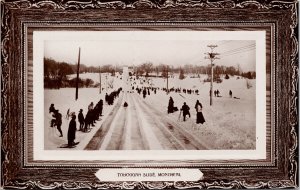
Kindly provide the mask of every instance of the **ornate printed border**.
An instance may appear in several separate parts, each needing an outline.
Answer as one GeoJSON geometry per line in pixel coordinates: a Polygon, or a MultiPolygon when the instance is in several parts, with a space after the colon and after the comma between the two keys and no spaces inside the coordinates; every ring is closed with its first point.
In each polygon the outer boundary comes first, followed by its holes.
{"type": "MultiPolygon", "coordinates": [[[[1,64],[2,73],[1,74],[1,131],[2,143],[1,148],[2,154],[2,158],[1,162],[2,166],[2,185],[7,189],[20,188],[33,189],[37,188],[44,189],[81,189],[85,188],[98,189],[104,189],[119,188],[123,189],[142,188],[156,189],[173,188],[183,189],[190,188],[294,188],[298,186],[298,97],[298,40],[296,34],[298,20],[297,9],[298,5],[296,1],[260,0],[253,1],[235,0],[216,0],[211,2],[207,0],[194,1],[190,0],[129,0],[102,2],[97,0],[85,1],[59,1],[51,0],[47,1],[31,0],[18,0],[20,1],[1,2],[1,64]],[[145,8],[158,9],[167,9],[172,8],[187,8],[198,7],[207,10],[218,8],[223,8],[230,11],[248,9],[253,11],[258,10],[272,11],[281,10],[290,11],[291,18],[286,18],[290,28],[290,33],[291,49],[289,50],[290,56],[281,58],[290,60],[288,74],[289,78],[284,80],[288,86],[289,84],[287,101],[289,106],[288,115],[289,113],[287,128],[290,129],[286,134],[291,138],[286,144],[289,151],[286,160],[284,171],[287,177],[283,179],[276,180],[272,177],[258,180],[252,179],[248,181],[236,179],[231,179],[213,178],[198,182],[116,182],[112,183],[100,182],[94,179],[90,180],[64,181],[56,177],[59,171],[53,169],[54,174],[49,174],[50,179],[46,182],[36,181],[22,177],[26,171],[22,167],[22,163],[14,159],[18,153],[20,144],[14,148],[12,142],[20,143],[22,141],[12,129],[22,125],[20,120],[16,121],[11,118],[19,116],[13,115],[21,105],[17,105],[13,108],[16,100],[16,96],[20,98],[20,94],[15,93],[13,89],[17,87],[17,84],[11,82],[15,76],[20,75],[20,65],[13,65],[16,58],[14,53],[15,43],[19,42],[20,36],[14,36],[14,31],[20,29],[15,24],[15,19],[21,19],[14,16],[13,10],[35,10],[44,9],[52,11],[70,12],[72,10],[85,10],[89,9],[100,10],[122,9],[127,10],[141,9],[145,8]]],[[[93,172],[93,170],[86,170],[86,172],[93,172]]],[[[34,169],[30,172],[35,173],[34,169]]],[[[280,87],[281,84],[275,84],[280,87]]]]}

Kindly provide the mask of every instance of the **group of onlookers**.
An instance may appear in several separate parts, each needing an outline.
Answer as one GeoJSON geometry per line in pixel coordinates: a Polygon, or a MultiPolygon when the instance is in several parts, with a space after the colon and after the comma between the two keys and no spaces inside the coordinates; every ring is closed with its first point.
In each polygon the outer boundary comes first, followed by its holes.
{"type": "Polygon", "coordinates": [[[119,89],[114,91],[109,94],[106,93],[105,98],[106,103],[109,105],[113,105],[114,101],[115,98],[118,97],[122,89],[123,88],[119,88],[119,89]]]}
{"type": "MultiPolygon", "coordinates": [[[[103,111],[103,101],[101,98],[95,106],[94,105],[92,101],[88,106],[87,112],[85,118],[83,113],[83,109],[80,109],[78,114],[78,118],[79,126],[78,130],[84,132],[88,132],[91,130],[91,126],[95,126],[94,124],[99,120],[102,115],[103,111]]],[[[76,133],[77,129],[76,124],[76,115],[74,111],[70,113],[70,109],[68,109],[66,118],[69,119],[69,117],[71,117],[71,121],[69,122],[68,135],[67,134],[68,140],[68,147],[71,147],[75,145],[74,141],[76,137],[76,133]]],[[[52,113],[52,118],[50,127],[52,127],[56,126],[60,134],[59,137],[63,137],[63,133],[61,129],[62,121],[62,116],[60,112],[59,114],[59,110],[55,109],[54,104],[51,104],[49,108],[49,113],[52,113]]],[[[119,90],[114,91],[108,95],[109,94],[106,94],[105,99],[108,105],[113,105],[114,99],[119,96],[119,94],[122,89],[122,88],[117,89],[119,90]]]]}

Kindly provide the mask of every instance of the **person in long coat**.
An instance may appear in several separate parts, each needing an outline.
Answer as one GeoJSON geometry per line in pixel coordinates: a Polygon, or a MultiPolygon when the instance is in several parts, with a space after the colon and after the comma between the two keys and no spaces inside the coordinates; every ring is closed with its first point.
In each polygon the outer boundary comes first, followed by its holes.
{"type": "Polygon", "coordinates": [[[143,93],[143,98],[146,98],[146,94],[147,94],[146,88],[144,88],[143,93]]]}
{"type": "Polygon", "coordinates": [[[73,146],[75,144],[74,139],[75,141],[76,127],[76,123],[75,118],[76,120],[76,115],[72,115],[72,118],[69,124],[68,133],[68,146],[73,146]]]}
{"type": "Polygon", "coordinates": [[[80,124],[79,130],[82,131],[84,130],[84,116],[82,112],[83,111],[81,108],[78,115],[78,119],[80,124]]]}
{"type": "Polygon", "coordinates": [[[55,110],[54,118],[55,118],[54,122],[56,126],[58,131],[60,132],[60,136],[58,137],[63,137],[63,134],[61,129],[62,121],[62,116],[59,112],[59,110],[55,110]]]}
{"type": "Polygon", "coordinates": [[[168,107],[168,114],[171,113],[173,113],[174,107],[174,102],[172,98],[173,97],[170,97],[168,107]]]}
{"type": "Polygon", "coordinates": [[[99,115],[102,116],[104,115],[102,115],[103,107],[103,101],[104,100],[100,99],[99,104],[99,115]]]}
{"type": "Polygon", "coordinates": [[[199,100],[197,100],[195,105],[196,113],[196,123],[199,124],[201,123],[202,125],[205,121],[204,116],[203,117],[202,111],[202,107],[203,109],[201,102],[200,104],[199,100]]]}

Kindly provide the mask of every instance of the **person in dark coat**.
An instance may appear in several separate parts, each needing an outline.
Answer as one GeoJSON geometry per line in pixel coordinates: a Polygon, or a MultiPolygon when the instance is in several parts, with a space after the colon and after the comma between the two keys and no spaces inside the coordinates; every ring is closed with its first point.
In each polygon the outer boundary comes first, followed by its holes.
{"type": "Polygon", "coordinates": [[[57,126],[57,130],[60,132],[60,136],[58,137],[63,137],[63,134],[61,129],[62,121],[62,116],[59,112],[59,110],[55,110],[55,112],[53,116],[54,116],[55,120],[54,124],[57,126]]]}
{"type": "Polygon", "coordinates": [[[202,107],[203,109],[201,102],[200,104],[199,100],[197,100],[195,105],[196,113],[196,123],[199,124],[201,123],[202,125],[205,121],[204,116],[203,117],[202,111],[202,107]]]}
{"type": "Polygon", "coordinates": [[[54,104],[50,104],[52,105],[49,107],[49,113],[52,113],[50,112],[54,113],[56,109],[55,110],[54,104]]]}
{"type": "Polygon", "coordinates": [[[146,97],[147,92],[145,88],[144,87],[143,94],[143,98],[147,98],[146,97]]]}
{"type": "Polygon", "coordinates": [[[75,144],[74,139],[75,141],[76,127],[76,123],[75,118],[76,120],[76,115],[72,115],[72,118],[69,124],[68,133],[68,146],[70,147],[74,145],[75,144]]]}
{"type": "Polygon", "coordinates": [[[88,129],[90,129],[90,125],[92,125],[91,113],[92,112],[88,111],[85,117],[85,121],[84,119],[85,125],[83,133],[84,132],[88,132],[88,129]]]}
{"type": "Polygon", "coordinates": [[[109,98],[107,93],[106,92],[105,99],[105,100],[108,105],[108,100],[109,98]]]}
{"type": "Polygon", "coordinates": [[[170,97],[168,107],[168,114],[171,113],[173,113],[174,107],[174,102],[172,98],[173,97],[170,97]]]}
{"type": "Polygon", "coordinates": [[[190,118],[190,111],[189,113],[190,108],[189,107],[186,103],[185,101],[181,109],[183,113],[183,121],[187,120],[186,119],[186,117],[188,114],[190,118]]]}
{"type": "Polygon", "coordinates": [[[80,124],[79,129],[81,131],[83,131],[84,127],[84,117],[82,111],[84,110],[80,109],[78,116],[78,120],[80,124]]]}
{"type": "Polygon", "coordinates": [[[102,116],[104,115],[102,115],[103,107],[103,101],[104,100],[100,99],[99,104],[99,115],[102,116]]]}
{"type": "Polygon", "coordinates": [[[229,94],[230,98],[232,98],[232,91],[230,89],[229,94]]]}

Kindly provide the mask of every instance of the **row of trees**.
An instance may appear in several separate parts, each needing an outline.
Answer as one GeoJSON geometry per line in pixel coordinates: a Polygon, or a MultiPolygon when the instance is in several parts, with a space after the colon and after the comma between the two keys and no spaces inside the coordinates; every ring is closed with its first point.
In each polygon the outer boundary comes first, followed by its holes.
{"type": "MultiPolygon", "coordinates": [[[[44,58],[44,88],[52,88],[71,87],[75,87],[76,85],[76,78],[74,79],[68,79],[67,75],[75,74],[77,69],[77,65],[67,64],[69,63],[63,62],[58,62],[52,59],[46,58],[44,58]]],[[[78,84],[79,87],[90,87],[94,85],[94,81],[90,79],[79,79],[78,84]]],[[[85,65],[81,65],[82,68],[85,68],[85,65]]]]}
{"type": "MultiPolygon", "coordinates": [[[[208,74],[208,76],[211,72],[211,65],[201,66],[187,64],[182,67],[180,66],[169,66],[162,64],[155,66],[150,62],[147,62],[135,67],[134,69],[136,74],[139,76],[143,75],[148,76],[152,76],[148,73],[151,73],[157,76],[166,77],[169,73],[169,75],[173,75],[175,73],[180,73],[180,79],[183,79],[185,73],[192,74],[208,74]]],[[[236,67],[230,66],[226,66],[220,65],[222,66],[216,65],[218,66],[214,66],[214,74],[217,75],[231,75],[231,76],[235,75],[242,76],[247,78],[252,79],[256,77],[256,73],[253,71],[246,72],[242,72],[241,67],[240,69],[239,65],[236,67]]]]}
{"type": "MultiPolygon", "coordinates": [[[[76,73],[77,69],[77,64],[72,64],[64,62],[59,62],[54,60],[50,58],[44,58],[44,76],[47,77],[51,78],[62,77],[66,75],[72,74],[76,73]]],[[[99,68],[103,73],[110,73],[114,74],[116,72],[121,72],[122,70],[122,68],[118,66],[113,66],[109,64],[103,65],[102,64],[101,68],[93,66],[85,66],[87,65],[81,63],[80,66],[79,72],[82,73],[87,73],[85,72],[93,73],[97,73],[99,72],[99,68]]]]}
{"type": "MultiPolygon", "coordinates": [[[[144,76],[151,77],[149,76],[162,77],[167,77],[167,75],[174,75],[175,73],[179,73],[179,79],[184,79],[186,74],[195,74],[193,75],[205,74],[210,75],[211,71],[211,65],[202,66],[192,65],[187,64],[183,66],[168,66],[163,64],[155,65],[150,62],[146,62],[133,68],[134,73],[130,73],[139,76],[144,76]]],[[[73,82],[67,78],[67,75],[75,74],[77,70],[77,65],[64,62],[58,62],[50,58],[44,58],[44,84],[45,88],[57,88],[64,87],[68,86],[73,87],[73,82]]],[[[256,77],[256,72],[242,72],[239,66],[236,67],[230,66],[229,67],[216,65],[218,66],[214,66],[214,72],[215,76],[226,75],[236,75],[251,79],[256,77]]],[[[114,76],[116,72],[122,72],[122,66],[102,65],[101,68],[92,66],[87,66],[81,63],[79,71],[81,73],[89,72],[93,73],[98,73],[99,71],[103,73],[111,73],[112,76],[114,76]]],[[[90,86],[91,81],[87,81],[81,80],[80,85],[86,86],[90,86]]]]}

